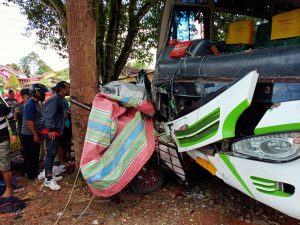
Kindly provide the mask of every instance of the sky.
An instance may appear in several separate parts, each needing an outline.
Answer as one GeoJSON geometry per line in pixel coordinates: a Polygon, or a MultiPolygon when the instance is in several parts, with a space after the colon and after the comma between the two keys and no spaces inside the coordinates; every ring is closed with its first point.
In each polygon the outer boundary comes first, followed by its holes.
{"type": "Polygon", "coordinates": [[[68,68],[68,59],[64,59],[59,56],[54,50],[49,48],[45,50],[41,48],[37,43],[36,45],[37,37],[35,36],[27,37],[21,34],[25,34],[25,28],[27,24],[26,17],[20,14],[19,8],[13,5],[9,7],[2,5],[3,1],[4,0],[0,0],[0,61],[0,65],[4,65],[14,63],[19,64],[20,59],[26,56],[31,52],[37,53],[41,59],[55,71],[63,69],[68,68]]]}

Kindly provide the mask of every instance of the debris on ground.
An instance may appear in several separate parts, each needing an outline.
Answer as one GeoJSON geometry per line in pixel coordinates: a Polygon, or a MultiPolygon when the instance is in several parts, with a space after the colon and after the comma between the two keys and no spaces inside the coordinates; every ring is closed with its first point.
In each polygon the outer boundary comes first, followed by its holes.
{"type": "Polygon", "coordinates": [[[17,225],[30,224],[36,224],[51,225],[55,224],[56,220],[60,217],[58,224],[62,225],[77,224],[83,225],[88,224],[112,225],[125,224],[138,224],[151,225],[160,224],[176,225],[180,224],[197,225],[273,225],[300,225],[300,222],[254,200],[227,185],[220,180],[214,177],[200,182],[187,190],[172,179],[168,179],[166,183],[162,188],[155,192],[147,195],[137,195],[132,193],[127,189],[123,190],[120,194],[112,198],[97,197],[93,199],[88,209],[84,211],[93,196],[87,189],[82,188],[82,185],[76,186],[70,202],[66,207],[74,182],[75,174],[63,174],[64,178],[60,183],[62,190],[54,192],[42,186],[42,181],[34,181],[23,178],[17,180],[17,184],[23,187],[24,191],[17,192],[14,195],[26,202],[26,208],[17,214],[0,214],[0,224],[13,224],[17,225]]]}

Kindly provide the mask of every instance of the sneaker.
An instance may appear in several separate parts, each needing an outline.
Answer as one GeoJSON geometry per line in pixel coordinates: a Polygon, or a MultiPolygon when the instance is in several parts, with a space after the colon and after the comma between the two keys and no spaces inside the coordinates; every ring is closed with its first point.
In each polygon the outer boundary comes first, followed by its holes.
{"type": "Polygon", "coordinates": [[[61,181],[63,178],[62,176],[53,176],[53,179],[57,182],[61,181]]]}
{"type": "Polygon", "coordinates": [[[62,189],[61,188],[57,183],[55,180],[55,179],[52,178],[50,181],[47,181],[47,179],[44,180],[44,186],[49,188],[54,191],[62,189]]]}
{"type": "Polygon", "coordinates": [[[44,170],[41,172],[40,173],[38,176],[38,180],[42,180],[45,179],[45,170],[44,170]]]}
{"type": "MultiPolygon", "coordinates": [[[[40,181],[46,178],[45,176],[45,172],[43,170],[38,177],[39,182],[40,181]]],[[[56,175],[53,176],[54,180],[58,182],[62,180],[64,178],[61,176],[54,176],[56,175]]]]}
{"type": "Polygon", "coordinates": [[[64,172],[65,168],[65,165],[60,165],[58,166],[53,166],[53,171],[52,172],[54,175],[58,175],[64,172]]]}

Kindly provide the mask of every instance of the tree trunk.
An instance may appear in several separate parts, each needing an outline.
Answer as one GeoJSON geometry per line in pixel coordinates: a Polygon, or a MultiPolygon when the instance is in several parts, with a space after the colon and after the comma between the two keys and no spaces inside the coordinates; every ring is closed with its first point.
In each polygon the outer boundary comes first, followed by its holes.
{"type": "MultiPolygon", "coordinates": [[[[91,103],[95,95],[98,91],[99,83],[99,78],[97,74],[96,59],[96,26],[93,9],[93,0],[67,0],[67,13],[68,35],[69,57],[70,73],[71,95],[78,98],[78,100],[87,103],[91,103]]],[[[87,124],[89,112],[75,105],[72,105],[72,124],[73,138],[75,149],[75,161],[77,166],[79,166],[87,124]]]]}

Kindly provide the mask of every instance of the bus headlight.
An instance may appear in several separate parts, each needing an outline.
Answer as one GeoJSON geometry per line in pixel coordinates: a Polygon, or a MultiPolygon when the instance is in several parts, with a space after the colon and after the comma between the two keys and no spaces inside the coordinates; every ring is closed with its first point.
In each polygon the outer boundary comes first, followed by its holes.
{"type": "Polygon", "coordinates": [[[232,148],[233,152],[240,154],[244,156],[249,156],[257,158],[264,160],[279,161],[287,161],[291,160],[300,156],[300,145],[299,141],[300,137],[300,133],[296,132],[291,133],[284,133],[268,135],[259,136],[255,136],[248,138],[243,139],[232,144],[232,148]]]}

